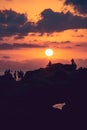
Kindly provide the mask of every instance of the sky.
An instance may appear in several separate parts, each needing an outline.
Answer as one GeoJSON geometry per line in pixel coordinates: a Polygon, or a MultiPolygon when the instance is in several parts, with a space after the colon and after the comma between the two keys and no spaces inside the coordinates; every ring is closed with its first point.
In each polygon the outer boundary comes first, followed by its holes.
{"type": "Polygon", "coordinates": [[[74,58],[79,67],[87,67],[87,1],[85,0],[84,1],[80,0],[43,0],[45,1],[39,0],[0,0],[0,70],[10,68],[15,70],[16,69],[31,70],[36,69],[40,67],[45,67],[50,59],[53,63],[56,62],[70,63],[70,59],[74,58]],[[48,47],[49,48],[53,49],[54,53],[53,57],[48,57],[45,55],[45,51],[48,47]]]}

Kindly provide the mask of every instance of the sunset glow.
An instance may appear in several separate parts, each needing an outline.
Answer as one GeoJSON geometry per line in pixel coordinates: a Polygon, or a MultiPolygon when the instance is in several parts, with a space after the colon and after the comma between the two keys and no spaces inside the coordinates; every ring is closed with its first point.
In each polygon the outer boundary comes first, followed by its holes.
{"type": "Polygon", "coordinates": [[[87,9],[85,5],[84,7],[84,4],[81,5],[75,2],[75,3],[71,0],[70,1],[66,0],[48,0],[44,1],[38,0],[37,1],[33,0],[26,0],[26,2],[22,0],[1,0],[0,7],[0,67],[4,69],[6,67],[2,67],[6,61],[7,64],[8,62],[7,68],[12,64],[13,66],[15,62],[17,66],[21,63],[24,68],[28,68],[31,69],[31,67],[26,67],[25,62],[26,62],[30,64],[32,60],[32,65],[30,66],[34,66],[34,61],[35,63],[38,59],[39,62],[37,62],[37,68],[42,62],[44,67],[47,59],[47,57],[52,56],[51,59],[52,57],[53,62],[57,62],[61,59],[63,60],[67,60],[68,63],[72,57],[77,60],[77,64],[80,66],[84,65],[85,68],[87,65],[87,9]],[[55,53],[51,52],[45,52],[45,55],[43,51],[47,49],[45,48],[52,48],[55,53]]]}
{"type": "Polygon", "coordinates": [[[45,54],[48,56],[52,56],[53,54],[53,50],[51,49],[46,49],[45,54]]]}

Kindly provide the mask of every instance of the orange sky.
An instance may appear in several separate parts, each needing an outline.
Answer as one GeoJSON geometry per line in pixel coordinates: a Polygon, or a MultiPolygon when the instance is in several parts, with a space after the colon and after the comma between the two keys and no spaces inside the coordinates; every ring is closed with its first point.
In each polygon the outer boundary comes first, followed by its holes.
{"type": "Polygon", "coordinates": [[[17,11],[20,12],[27,13],[29,18],[29,19],[36,20],[36,18],[40,17],[38,16],[40,13],[42,11],[47,8],[51,8],[55,11],[60,11],[60,10],[62,7],[62,2],[57,0],[43,0],[45,1],[39,0],[25,0],[27,1],[23,0],[10,0],[12,1],[1,0],[0,7],[0,9],[7,9],[12,8],[12,9],[17,11]]]}
{"type": "MultiPolygon", "coordinates": [[[[17,43],[22,44],[20,43],[33,44],[40,45],[46,47],[37,47],[17,49],[12,49],[5,50],[1,49],[0,52],[0,59],[3,60],[8,60],[19,61],[35,59],[44,59],[44,58],[48,59],[44,53],[46,48],[52,48],[54,51],[54,55],[50,58],[53,59],[65,59],[70,60],[72,57],[78,59],[86,59],[87,57],[87,29],[83,28],[85,29],[77,29],[79,30],[74,29],[70,29],[65,31],[59,32],[54,32],[49,34],[45,33],[44,34],[44,35],[37,33],[36,32],[30,33],[26,36],[25,36],[21,39],[22,38],[18,39],[13,38],[16,36],[4,37],[3,40],[0,40],[0,44],[5,43],[14,44],[12,43],[17,43]],[[5,56],[7,56],[10,58],[5,58],[5,56]]],[[[26,13],[29,20],[36,22],[40,19],[40,15],[39,14],[45,9],[50,8],[55,12],[61,12],[63,9],[63,1],[59,0],[43,0],[45,1],[39,0],[25,0],[27,1],[21,0],[1,0],[0,3],[0,10],[11,9],[17,12],[24,13],[26,13]]],[[[72,10],[71,7],[70,10],[72,10]]]]}

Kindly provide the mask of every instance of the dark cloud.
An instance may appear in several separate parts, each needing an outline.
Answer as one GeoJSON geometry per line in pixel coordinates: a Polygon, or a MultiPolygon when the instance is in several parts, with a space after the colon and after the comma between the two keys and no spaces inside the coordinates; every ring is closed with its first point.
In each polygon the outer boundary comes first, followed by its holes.
{"type": "Polygon", "coordinates": [[[64,41],[56,42],[58,41],[54,41],[50,43],[55,44],[68,44],[72,42],[70,41],[64,41]]]}
{"type": "Polygon", "coordinates": [[[74,35],[71,37],[76,37],[83,38],[84,37],[83,33],[82,35],[78,35],[74,36],[74,35]]]}
{"type": "Polygon", "coordinates": [[[60,44],[60,42],[54,41],[50,43],[54,44],[60,44]]]}
{"type": "Polygon", "coordinates": [[[76,44],[75,47],[84,47],[84,49],[87,49],[87,43],[82,43],[80,44],[76,44]]]}
{"type": "Polygon", "coordinates": [[[32,22],[29,22],[26,15],[22,13],[18,13],[14,11],[11,9],[9,10],[4,10],[0,11],[0,36],[4,37],[5,36],[19,35],[23,35],[21,36],[27,35],[30,31],[31,33],[33,29],[33,25],[34,26],[32,22]]]}
{"type": "Polygon", "coordinates": [[[67,46],[64,48],[71,49],[73,48],[71,46],[67,46]]]}
{"type": "Polygon", "coordinates": [[[16,41],[18,39],[23,39],[25,37],[21,35],[18,35],[14,37],[16,41]]]}
{"type": "Polygon", "coordinates": [[[35,36],[37,34],[33,33],[31,34],[29,35],[31,36],[35,36]]]}
{"type": "Polygon", "coordinates": [[[64,2],[65,5],[70,5],[74,7],[75,11],[77,11],[82,14],[87,14],[87,0],[65,0],[65,4],[64,2]]]}
{"type": "Polygon", "coordinates": [[[83,45],[78,44],[74,45],[77,47],[81,47],[83,45]]]}
{"type": "Polygon", "coordinates": [[[42,32],[42,33],[46,32],[49,33],[54,32],[58,32],[70,29],[83,29],[87,28],[87,17],[85,18],[84,18],[80,16],[74,16],[72,13],[68,12],[65,14],[62,12],[61,13],[52,11],[51,9],[45,9],[41,14],[42,19],[37,22],[37,26],[38,32],[42,32]]]}
{"type": "Polygon", "coordinates": [[[36,42],[39,40],[35,39],[32,41],[36,42]]]}
{"type": "Polygon", "coordinates": [[[1,57],[4,59],[10,59],[10,56],[7,56],[5,55],[1,57]]]}
{"type": "Polygon", "coordinates": [[[78,32],[78,29],[73,30],[76,32],[78,32]]]}
{"type": "Polygon", "coordinates": [[[44,48],[48,46],[43,45],[33,44],[21,43],[23,44],[18,43],[10,44],[6,43],[2,43],[1,45],[0,43],[0,50],[6,50],[15,49],[28,48],[44,48]]]}
{"type": "Polygon", "coordinates": [[[85,36],[83,35],[77,35],[77,37],[79,37],[83,38],[85,36]]]}
{"type": "Polygon", "coordinates": [[[75,30],[82,29],[87,29],[87,17],[75,16],[71,13],[69,12],[65,13],[61,12],[55,12],[50,9],[46,9],[42,12],[41,13],[41,19],[36,22],[38,23],[34,23],[28,20],[27,15],[26,15],[22,13],[18,13],[14,11],[11,9],[9,10],[4,10],[0,11],[0,37],[2,38],[8,36],[8,37],[13,36],[15,35],[15,39],[25,38],[23,37],[29,34],[27,33],[33,34],[31,35],[39,34],[39,36],[41,36],[45,33],[47,33],[48,37],[49,36],[51,35],[48,35],[54,32],[59,32],[70,29],[77,29],[75,30]]]}
{"type": "Polygon", "coordinates": [[[1,36],[0,38],[1,42],[3,39],[1,36]]]}
{"type": "Polygon", "coordinates": [[[69,41],[63,41],[60,43],[65,44],[72,43],[69,41]]]}

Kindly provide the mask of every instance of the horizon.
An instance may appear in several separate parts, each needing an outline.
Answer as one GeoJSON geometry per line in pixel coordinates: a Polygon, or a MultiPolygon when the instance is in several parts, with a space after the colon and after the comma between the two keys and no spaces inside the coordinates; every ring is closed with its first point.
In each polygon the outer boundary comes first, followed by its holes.
{"type": "Polygon", "coordinates": [[[80,2],[80,0],[78,2],[74,2],[74,0],[45,0],[47,1],[36,0],[38,1],[32,0],[23,1],[19,0],[1,0],[0,9],[0,70],[4,70],[10,68],[14,70],[20,70],[18,69],[28,70],[32,70],[37,69],[41,67],[45,67],[48,61],[50,60],[54,63],[55,62],[70,63],[70,61],[73,57],[75,59],[79,69],[79,67],[87,67],[87,14],[87,2],[84,3],[86,4],[80,2]],[[47,48],[51,48],[54,52],[53,56],[49,57],[45,56],[45,51],[47,48]]]}
{"type": "MultiPolygon", "coordinates": [[[[28,71],[32,71],[36,70],[40,68],[46,68],[47,65],[49,61],[48,59],[33,59],[35,60],[23,61],[20,62],[16,61],[3,61],[5,62],[1,61],[0,62],[0,75],[3,75],[6,69],[7,70],[9,69],[14,72],[15,71],[19,71],[20,70],[24,71],[24,73],[28,71]]],[[[87,60],[85,58],[84,60],[80,59],[74,59],[75,62],[77,66],[77,70],[78,69],[82,67],[83,68],[87,68],[87,60]],[[85,62],[86,64],[84,64],[85,62]]],[[[51,60],[52,64],[57,63],[67,64],[71,64],[71,60],[59,59],[55,59],[57,60],[51,60]]]]}

